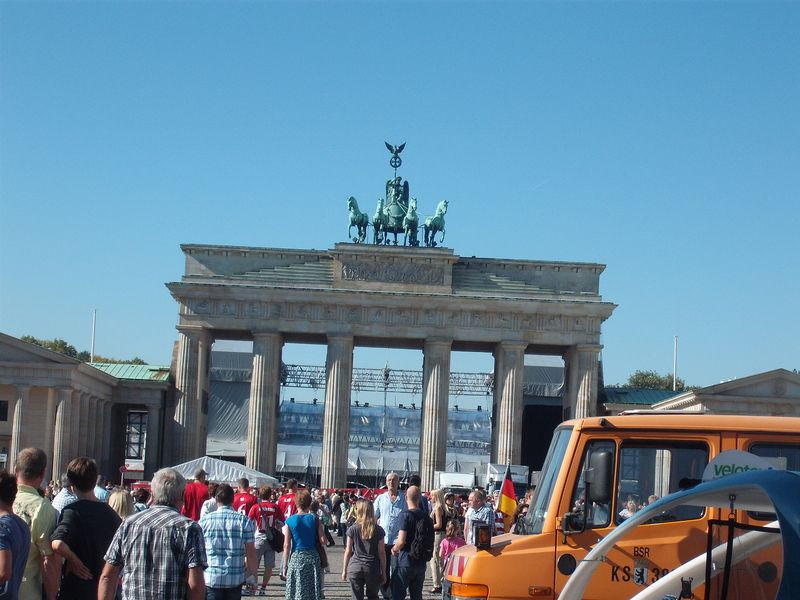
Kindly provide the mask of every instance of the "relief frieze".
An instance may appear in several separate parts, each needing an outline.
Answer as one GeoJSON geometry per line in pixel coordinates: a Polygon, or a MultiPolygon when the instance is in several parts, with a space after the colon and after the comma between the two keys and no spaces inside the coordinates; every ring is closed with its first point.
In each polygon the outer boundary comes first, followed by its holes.
{"type": "Polygon", "coordinates": [[[247,302],[244,306],[244,316],[249,317],[262,318],[267,316],[266,307],[263,303],[259,302],[247,302]]]}
{"type": "Polygon", "coordinates": [[[194,299],[187,299],[184,303],[188,315],[271,320],[286,319],[296,321],[317,321],[394,327],[463,328],[473,328],[546,332],[564,332],[593,333],[599,330],[600,320],[596,318],[504,312],[487,312],[405,307],[361,306],[350,307],[341,305],[314,303],[272,302],[194,299]]]}
{"type": "Polygon", "coordinates": [[[223,301],[218,303],[217,308],[217,314],[221,316],[235,316],[237,313],[237,303],[229,301],[223,301]]]}
{"type": "Polygon", "coordinates": [[[213,308],[212,302],[204,298],[199,300],[194,300],[189,302],[188,307],[193,314],[203,315],[212,314],[213,308]]]}
{"type": "Polygon", "coordinates": [[[420,312],[416,310],[407,309],[403,308],[404,309],[394,309],[392,312],[390,321],[392,325],[412,325],[414,321],[414,313],[420,312]]]}
{"type": "Polygon", "coordinates": [[[444,285],[444,270],[443,266],[426,265],[415,263],[397,263],[352,261],[341,263],[341,276],[343,280],[355,281],[431,285],[444,285]]]}

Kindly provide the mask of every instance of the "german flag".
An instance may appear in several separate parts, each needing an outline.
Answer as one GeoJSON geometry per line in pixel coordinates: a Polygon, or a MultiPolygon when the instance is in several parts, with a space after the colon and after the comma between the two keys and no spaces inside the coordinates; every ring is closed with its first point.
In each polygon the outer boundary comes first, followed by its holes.
{"type": "Polygon", "coordinates": [[[507,466],[501,488],[497,506],[497,510],[503,513],[504,530],[506,533],[510,532],[511,527],[517,507],[516,497],[513,483],[510,472],[510,465],[507,466]]]}

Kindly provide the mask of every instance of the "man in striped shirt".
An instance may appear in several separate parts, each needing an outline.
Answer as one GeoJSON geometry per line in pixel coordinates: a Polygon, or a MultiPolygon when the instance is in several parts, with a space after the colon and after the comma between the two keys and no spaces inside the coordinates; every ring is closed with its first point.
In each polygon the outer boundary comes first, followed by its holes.
{"type": "Polygon", "coordinates": [[[203,571],[207,565],[203,532],[197,523],[179,513],[183,501],[186,479],[172,468],[158,470],[151,482],[153,503],[149,509],[135,514],[126,519],[116,532],[104,558],[106,562],[101,575],[98,593],[98,600],[114,600],[120,575],[123,575],[122,600],[201,600],[205,598],[205,586],[203,571]]]}
{"type": "Polygon", "coordinates": [[[207,592],[207,600],[239,600],[243,585],[248,578],[254,585],[258,565],[255,548],[255,528],[253,522],[245,515],[233,510],[234,492],[229,484],[221,484],[216,491],[217,510],[205,514],[199,521],[204,537],[209,566],[205,572],[205,580],[207,592]]]}

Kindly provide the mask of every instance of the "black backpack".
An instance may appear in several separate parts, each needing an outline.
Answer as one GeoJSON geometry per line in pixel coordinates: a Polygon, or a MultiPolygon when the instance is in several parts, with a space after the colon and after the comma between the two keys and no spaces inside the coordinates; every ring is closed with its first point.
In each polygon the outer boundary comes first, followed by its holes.
{"type": "Polygon", "coordinates": [[[415,534],[408,551],[409,557],[418,561],[428,562],[432,559],[434,550],[434,533],[433,522],[430,516],[421,512],[421,516],[414,515],[416,519],[415,528],[415,534]]]}

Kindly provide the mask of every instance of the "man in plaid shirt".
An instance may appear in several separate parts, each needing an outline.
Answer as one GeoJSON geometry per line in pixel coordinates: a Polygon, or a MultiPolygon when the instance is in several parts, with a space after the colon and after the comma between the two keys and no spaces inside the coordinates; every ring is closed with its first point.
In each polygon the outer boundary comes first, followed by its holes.
{"type": "Polygon", "coordinates": [[[99,600],[114,600],[120,575],[123,575],[122,600],[201,600],[205,598],[205,586],[203,571],[207,566],[203,532],[197,523],[179,513],[187,480],[174,469],[164,468],[155,473],[151,483],[153,504],[149,509],[135,514],[124,521],[114,536],[104,558],[106,563],[101,575],[98,593],[99,600]]]}
{"type": "Polygon", "coordinates": [[[217,510],[206,514],[200,518],[199,524],[203,531],[209,565],[205,573],[207,600],[239,600],[243,585],[248,577],[254,585],[257,568],[255,545],[255,526],[247,516],[233,510],[234,492],[229,484],[220,484],[216,492],[217,510]]]}

